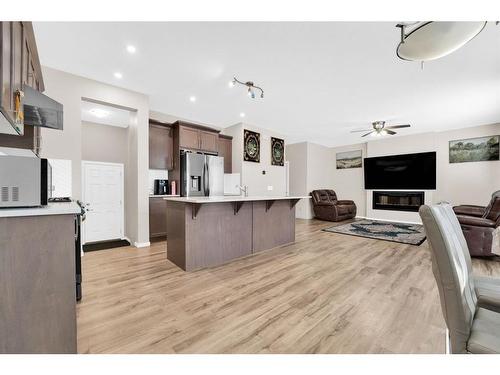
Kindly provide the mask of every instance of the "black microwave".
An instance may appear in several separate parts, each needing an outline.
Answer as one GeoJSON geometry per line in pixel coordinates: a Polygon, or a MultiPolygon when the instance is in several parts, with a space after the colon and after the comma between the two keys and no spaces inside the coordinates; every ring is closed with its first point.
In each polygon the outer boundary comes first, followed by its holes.
{"type": "Polygon", "coordinates": [[[47,205],[49,199],[52,195],[52,169],[47,159],[35,157],[2,155],[0,158],[0,208],[11,207],[33,207],[47,205]]]}

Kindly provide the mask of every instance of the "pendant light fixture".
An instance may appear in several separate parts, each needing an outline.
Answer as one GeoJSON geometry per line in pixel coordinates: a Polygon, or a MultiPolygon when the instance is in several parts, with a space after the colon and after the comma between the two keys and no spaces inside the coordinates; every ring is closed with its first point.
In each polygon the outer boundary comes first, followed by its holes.
{"type": "Polygon", "coordinates": [[[252,81],[243,82],[234,77],[232,81],[230,83],[230,87],[234,87],[237,84],[239,84],[247,87],[247,95],[253,99],[256,97],[255,91],[257,90],[260,91],[260,98],[264,98],[264,90],[260,87],[256,86],[252,81]]]}
{"type": "Polygon", "coordinates": [[[474,22],[456,22],[434,21],[427,21],[425,22],[401,23],[396,25],[401,31],[401,40],[397,47],[396,53],[399,58],[408,61],[418,61],[423,62],[438,59],[452,53],[462,47],[480,33],[484,28],[487,22],[486,21],[474,22]]]}

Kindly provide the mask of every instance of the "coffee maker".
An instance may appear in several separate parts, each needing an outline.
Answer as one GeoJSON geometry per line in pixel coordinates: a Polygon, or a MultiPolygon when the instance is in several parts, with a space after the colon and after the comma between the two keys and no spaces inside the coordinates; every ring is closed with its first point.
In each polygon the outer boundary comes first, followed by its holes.
{"type": "Polygon", "coordinates": [[[170,194],[168,180],[164,179],[155,179],[154,184],[154,195],[166,195],[170,194]]]}

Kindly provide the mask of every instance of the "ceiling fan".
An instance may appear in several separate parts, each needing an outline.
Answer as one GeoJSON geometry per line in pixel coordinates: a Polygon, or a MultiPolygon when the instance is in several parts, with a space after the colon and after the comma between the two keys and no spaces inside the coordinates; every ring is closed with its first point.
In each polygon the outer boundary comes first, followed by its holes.
{"type": "Polygon", "coordinates": [[[411,126],[412,125],[406,124],[401,125],[385,126],[385,121],[374,121],[376,122],[372,122],[372,124],[373,130],[369,129],[355,130],[351,131],[351,133],[362,132],[368,132],[361,137],[365,137],[369,135],[376,136],[390,135],[394,135],[398,132],[396,132],[390,129],[394,129],[407,128],[411,126]]]}

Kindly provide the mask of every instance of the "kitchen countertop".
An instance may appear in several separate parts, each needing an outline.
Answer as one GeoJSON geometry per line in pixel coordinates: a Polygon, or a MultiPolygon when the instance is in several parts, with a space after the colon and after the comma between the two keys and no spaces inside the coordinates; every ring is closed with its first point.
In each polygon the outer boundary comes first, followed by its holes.
{"type": "Polygon", "coordinates": [[[0,218],[5,217],[12,217],[35,216],[58,215],[73,214],[80,214],[81,210],[80,206],[75,202],[60,202],[56,203],[50,203],[46,206],[37,207],[19,208],[0,208],[0,218]]]}
{"type": "Polygon", "coordinates": [[[241,196],[218,196],[214,197],[178,197],[164,198],[165,200],[170,201],[180,202],[187,203],[195,203],[199,204],[206,203],[237,202],[254,201],[264,201],[285,200],[306,199],[310,199],[310,196],[247,196],[249,197],[241,196]]]}
{"type": "Polygon", "coordinates": [[[172,194],[160,195],[150,194],[149,197],[152,198],[156,198],[173,197],[180,197],[180,195],[170,195],[172,194]]]}

